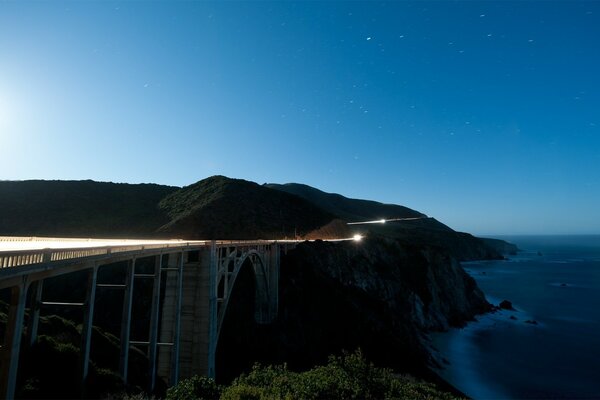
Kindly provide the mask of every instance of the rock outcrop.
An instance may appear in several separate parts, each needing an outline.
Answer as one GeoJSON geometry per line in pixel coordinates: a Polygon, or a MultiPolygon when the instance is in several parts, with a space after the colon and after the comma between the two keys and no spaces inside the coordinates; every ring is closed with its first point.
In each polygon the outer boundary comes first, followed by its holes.
{"type": "Polygon", "coordinates": [[[501,309],[510,310],[515,311],[515,310],[511,302],[507,300],[502,300],[504,301],[501,301],[498,307],[501,309]]]}
{"type": "Polygon", "coordinates": [[[489,247],[495,249],[499,253],[505,255],[516,255],[519,250],[517,246],[511,243],[502,240],[490,238],[478,238],[481,240],[489,247]]]}

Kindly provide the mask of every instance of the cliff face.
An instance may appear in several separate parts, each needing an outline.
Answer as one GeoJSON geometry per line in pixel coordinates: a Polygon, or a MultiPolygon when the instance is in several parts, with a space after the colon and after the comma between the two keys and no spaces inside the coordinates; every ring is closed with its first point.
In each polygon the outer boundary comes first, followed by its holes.
{"type": "Polygon", "coordinates": [[[305,243],[300,245],[287,256],[287,264],[282,268],[312,268],[325,279],[331,280],[349,290],[357,291],[379,302],[395,314],[401,314],[421,330],[444,330],[451,326],[460,325],[477,314],[488,310],[489,306],[473,278],[466,274],[456,259],[434,248],[427,246],[412,246],[393,239],[382,237],[371,237],[357,243],[349,242],[338,244],[325,242],[305,243]]]}
{"type": "Polygon", "coordinates": [[[430,357],[423,343],[427,331],[444,329],[462,324],[491,308],[474,282],[462,269],[456,260],[434,248],[402,244],[398,240],[374,236],[359,243],[348,242],[340,243],[320,242],[302,243],[282,258],[280,282],[280,302],[279,315],[274,324],[267,326],[256,325],[251,318],[251,306],[247,300],[252,293],[252,276],[247,277],[248,293],[235,292],[231,300],[218,347],[217,375],[225,380],[248,367],[251,363],[242,359],[268,362],[288,362],[291,367],[304,368],[324,361],[329,354],[360,347],[366,356],[377,363],[426,378],[431,378],[428,368],[430,357]],[[219,365],[228,365],[227,370],[219,369],[219,365]]]}

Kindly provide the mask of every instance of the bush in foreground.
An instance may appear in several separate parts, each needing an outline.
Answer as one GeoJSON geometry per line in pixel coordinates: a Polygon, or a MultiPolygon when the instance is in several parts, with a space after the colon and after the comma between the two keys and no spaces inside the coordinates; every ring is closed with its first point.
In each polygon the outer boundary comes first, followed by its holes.
{"type": "Polygon", "coordinates": [[[308,371],[299,373],[288,370],[286,365],[272,366],[255,365],[250,372],[235,379],[230,386],[220,387],[207,378],[195,377],[184,381],[167,391],[167,400],[209,399],[236,400],[310,399],[413,399],[417,400],[440,399],[456,399],[454,395],[439,390],[432,384],[416,380],[410,377],[394,375],[391,370],[378,368],[364,359],[359,351],[352,354],[345,354],[340,357],[331,356],[327,365],[316,367],[308,371]]]}

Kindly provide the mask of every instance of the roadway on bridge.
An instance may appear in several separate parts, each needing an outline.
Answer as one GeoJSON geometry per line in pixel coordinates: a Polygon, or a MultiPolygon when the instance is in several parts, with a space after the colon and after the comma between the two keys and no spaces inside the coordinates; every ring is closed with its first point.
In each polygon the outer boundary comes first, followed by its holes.
{"type": "Polygon", "coordinates": [[[78,238],[54,238],[32,237],[0,237],[0,252],[7,251],[21,251],[51,249],[82,249],[102,247],[136,246],[157,245],[164,245],[165,247],[169,245],[202,245],[208,243],[207,241],[191,241],[175,239],[169,240],[149,240],[127,239],[100,239],[78,238]]]}

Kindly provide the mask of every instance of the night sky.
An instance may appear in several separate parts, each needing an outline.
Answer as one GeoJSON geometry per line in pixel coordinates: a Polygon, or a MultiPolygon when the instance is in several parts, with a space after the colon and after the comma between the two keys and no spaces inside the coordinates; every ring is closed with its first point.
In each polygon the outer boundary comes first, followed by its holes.
{"type": "Polygon", "coordinates": [[[405,205],[431,215],[456,229],[479,234],[550,233],[600,233],[600,1],[277,2],[18,2],[0,2],[0,179],[89,179],[129,183],[152,182],[182,186],[216,174],[262,182],[302,182],[329,192],[405,205]]]}

